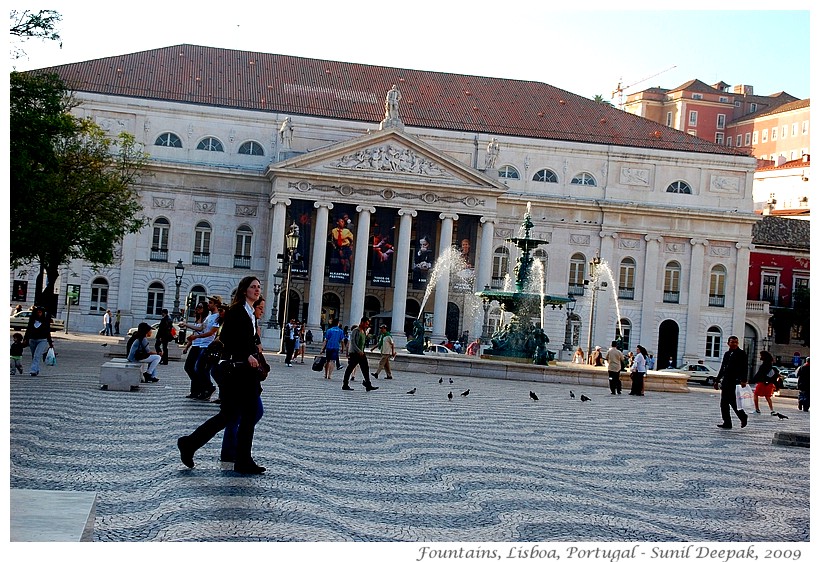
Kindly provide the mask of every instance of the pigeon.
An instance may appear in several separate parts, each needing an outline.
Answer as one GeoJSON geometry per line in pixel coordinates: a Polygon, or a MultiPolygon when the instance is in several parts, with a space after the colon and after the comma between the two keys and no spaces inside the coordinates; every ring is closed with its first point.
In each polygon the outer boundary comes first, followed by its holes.
{"type": "Polygon", "coordinates": [[[529,394],[530,398],[535,401],[538,401],[539,399],[537,395],[532,391],[530,391],[529,394]]]}
{"type": "Polygon", "coordinates": [[[440,383],[438,384],[442,384],[443,382],[443,378],[440,378],[438,382],[440,383]]]}
{"type": "Polygon", "coordinates": [[[416,393],[416,388],[414,387],[413,389],[407,392],[407,394],[408,394],[412,395],[416,393]]]}
{"type": "Polygon", "coordinates": [[[449,381],[450,384],[454,384],[452,383],[454,382],[452,378],[450,378],[449,381]]]}
{"type": "Polygon", "coordinates": [[[460,395],[465,397],[469,395],[470,391],[469,389],[468,389],[461,393],[462,394],[460,395]]]}
{"type": "Polygon", "coordinates": [[[576,397],[573,391],[571,390],[569,391],[570,397],[571,399],[575,399],[576,397]]]}
{"type": "Polygon", "coordinates": [[[780,419],[789,419],[788,416],[782,414],[778,412],[778,413],[774,414],[780,419]]]}
{"type": "Polygon", "coordinates": [[[448,400],[450,400],[451,401],[453,397],[453,393],[451,392],[449,392],[447,396],[448,396],[448,400]]]}
{"type": "Polygon", "coordinates": [[[106,343],[101,344],[102,347],[106,347],[109,345],[106,343]]]}
{"type": "Polygon", "coordinates": [[[591,401],[591,398],[590,398],[583,394],[581,394],[580,399],[582,402],[591,401]]]}

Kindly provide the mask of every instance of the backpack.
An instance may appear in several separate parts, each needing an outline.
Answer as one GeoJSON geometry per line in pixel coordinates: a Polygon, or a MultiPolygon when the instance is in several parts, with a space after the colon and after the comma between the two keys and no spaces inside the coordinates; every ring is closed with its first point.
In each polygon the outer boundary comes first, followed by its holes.
{"type": "MultiPolygon", "coordinates": [[[[135,353],[135,360],[139,361],[148,357],[149,353],[140,346],[135,353]]],[[[126,345],[126,356],[130,355],[130,351],[134,342],[139,341],[135,333],[134,335],[131,336],[126,345]]]]}

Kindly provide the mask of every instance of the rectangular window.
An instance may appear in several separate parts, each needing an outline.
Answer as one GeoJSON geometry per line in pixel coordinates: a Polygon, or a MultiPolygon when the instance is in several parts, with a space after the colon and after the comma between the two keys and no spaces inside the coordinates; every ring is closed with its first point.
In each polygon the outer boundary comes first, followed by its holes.
{"type": "Polygon", "coordinates": [[[106,286],[92,285],[90,301],[90,311],[103,311],[107,309],[107,297],[108,287],[106,286]]]}
{"type": "Polygon", "coordinates": [[[737,100],[735,102],[734,100],[734,105],[737,109],[738,108],[741,106],[741,102],[737,100]]]}
{"type": "Polygon", "coordinates": [[[758,131],[753,131],[752,136],[752,144],[755,145],[758,143],[758,131]]]}
{"type": "Polygon", "coordinates": [[[720,96],[719,98],[719,102],[724,103],[728,103],[728,97],[724,96],[720,96]]]}
{"type": "Polygon", "coordinates": [[[717,117],[717,128],[720,129],[724,129],[725,127],[726,118],[725,114],[718,114],[717,117]]]}
{"type": "Polygon", "coordinates": [[[719,332],[711,332],[711,331],[707,333],[705,356],[712,358],[718,358],[722,356],[720,354],[721,350],[721,336],[719,332]]]}
{"type": "Polygon", "coordinates": [[[792,126],[792,132],[791,134],[793,137],[798,135],[798,125],[797,123],[793,123],[792,126]]]}
{"type": "Polygon", "coordinates": [[[807,135],[809,130],[809,122],[807,121],[803,121],[802,124],[802,133],[803,135],[807,135]]]}
{"type": "Polygon", "coordinates": [[[762,276],[761,289],[761,300],[769,302],[773,306],[777,306],[778,300],[778,294],[777,290],[779,282],[779,278],[777,274],[763,272],[762,276]]]}
{"type": "Polygon", "coordinates": [[[761,132],[761,142],[764,143],[768,141],[768,129],[763,129],[761,132]]]}
{"type": "Polygon", "coordinates": [[[782,127],[781,134],[781,138],[783,139],[787,138],[788,131],[788,127],[787,125],[783,125],[782,127]]]}
{"type": "Polygon", "coordinates": [[[727,146],[731,147],[732,145],[732,137],[731,135],[726,137],[726,141],[727,146]]]}
{"type": "Polygon", "coordinates": [[[745,146],[749,146],[750,144],[751,134],[747,132],[744,137],[744,144],[745,146]]]}
{"type": "Polygon", "coordinates": [[[773,127],[771,130],[771,140],[773,141],[777,141],[778,131],[777,127],[773,127]]]}
{"type": "Polygon", "coordinates": [[[666,126],[671,127],[672,125],[672,112],[667,112],[666,117],[666,126]]]}
{"type": "Polygon", "coordinates": [[[757,111],[757,103],[751,103],[750,106],[750,111],[753,113],[757,111]]]}
{"type": "Polygon", "coordinates": [[[697,93],[693,93],[692,95],[692,99],[700,100],[704,98],[703,97],[702,94],[697,93]]]}
{"type": "MultiPolygon", "coordinates": [[[[718,144],[723,144],[724,142],[724,133],[720,132],[717,132],[715,136],[715,142],[718,144]]],[[[731,141],[731,136],[730,139],[731,141]]]]}
{"type": "Polygon", "coordinates": [[[688,122],[690,126],[697,126],[697,120],[698,112],[693,110],[689,112],[689,120],[688,122]]]}
{"type": "Polygon", "coordinates": [[[740,147],[741,145],[742,147],[742,135],[740,134],[739,133],[736,137],[736,146],[740,147]]]}

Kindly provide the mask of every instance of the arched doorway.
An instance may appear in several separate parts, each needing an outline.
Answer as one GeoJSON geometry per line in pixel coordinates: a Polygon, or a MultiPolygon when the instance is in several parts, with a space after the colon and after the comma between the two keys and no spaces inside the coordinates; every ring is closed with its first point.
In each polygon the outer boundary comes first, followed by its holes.
{"type": "Polygon", "coordinates": [[[445,334],[450,342],[458,340],[460,335],[459,331],[460,311],[459,307],[454,302],[448,302],[447,311],[447,316],[445,330],[445,334]]]}
{"type": "Polygon", "coordinates": [[[413,324],[415,319],[418,318],[420,311],[420,303],[412,298],[408,298],[405,305],[406,309],[406,316],[404,324],[404,333],[408,338],[413,332],[413,324]]]}
{"type": "Polygon", "coordinates": [[[339,297],[336,293],[328,292],[323,294],[322,301],[322,307],[320,320],[320,324],[323,331],[327,329],[331,320],[335,318],[339,320],[340,316],[341,302],[339,297]]]}
{"type": "Polygon", "coordinates": [[[665,320],[660,324],[658,334],[659,334],[658,341],[657,360],[656,365],[658,369],[664,369],[669,367],[669,360],[672,360],[672,367],[677,367],[679,328],[678,324],[672,320],[665,320]]]}
{"type": "MultiPolygon", "coordinates": [[[[378,315],[381,311],[381,305],[378,299],[375,296],[369,295],[365,297],[363,306],[364,308],[363,314],[367,317],[372,319],[374,316],[378,315]]],[[[373,332],[378,334],[378,326],[374,325],[371,319],[371,323],[373,327],[373,332]]]]}

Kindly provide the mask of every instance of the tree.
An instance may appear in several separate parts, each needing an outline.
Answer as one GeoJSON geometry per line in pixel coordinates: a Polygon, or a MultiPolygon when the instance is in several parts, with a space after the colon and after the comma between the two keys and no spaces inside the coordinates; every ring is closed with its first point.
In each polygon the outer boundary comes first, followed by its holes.
{"type": "Polygon", "coordinates": [[[10,232],[11,268],[38,262],[45,277],[39,302],[55,313],[54,285],[61,266],[73,259],[84,259],[96,266],[113,264],[115,245],[120,243],[126,234],[138,232],[146,223],[136,186],[147,159],[132,135],[124,134],[112,139],[90,119],[80,119],[69,113],[77,104],[58,75],[12,72],[10,79],[10,154],[11,227],[10,232]]]}
{"type": "MultiPolygon", "coordinates": [[[[17,38],[19,43],[30,38],[36,38],[47,40],[60,41],[60,36],[55,28],[62,18],[61,14],[53,10],[41,10],[36,13],[26,10],[19,12],[13,9],[10,13],[10,35],[17,38]]],[[[13,59],[19,59],[26,55],[25,51],[17,45],[13,45],[11,55],[13,59]]],[[[62,49],[62,41],[58,44],[62,49]]]]}
{"type": "Polygon", "coordinates": [[[600,94],[596,94],[593,99],[595,102],[603,105],[607,105],[612,106],[613,104],[609,101],[604,99],[604,97],[600,94]]]}

